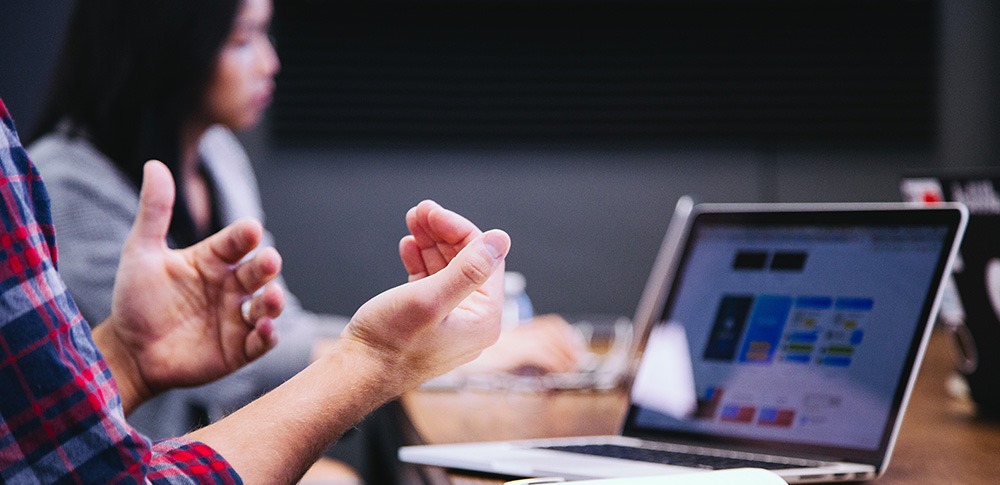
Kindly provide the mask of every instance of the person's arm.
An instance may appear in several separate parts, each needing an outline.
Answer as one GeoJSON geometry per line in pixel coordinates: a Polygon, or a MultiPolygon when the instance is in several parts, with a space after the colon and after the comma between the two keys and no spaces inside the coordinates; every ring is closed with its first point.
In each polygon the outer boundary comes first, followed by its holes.
{"type": "Polygon", "coordinates": [[[484,350],[478,358],[456,369],[458,374],[474,374],[504,372],[554,373],[571,372],[579,369],[587,351],[586,343],[582,335],[577,331],[561,316],[553,314],[538,315],[530,320],[503,331],[497,343],[484,350]]]}
{"type": "Polygon", "coordinates": [[[276,337],[271,319],[281,312],[284,294],[278,286],[268,283],[280,272],[281,258],[271,247],[259,250],[248,261],[239,261],[258,245],[262,232],[261,224],[250,220],[239,221],[193,246],[182,250],[169,250],[165,242],[174,196],[173,181],[167,168],[159,162],[149,162],[145,167],[139,210],[132,230],[124,245],[115,283],[111,316],[94,330],[93,335],[118,383],[126,413],[157,393],[173,387],[201,384],[226,375],[260,356],[276,344],[276,337]],[[250,301],[248,316],[241,309],[243,301],[250,301]]]}
{"type": "Polygon", "coordinates": [[[0,369],[0,379],[7,383],[0,404],[0,441],[11,444],[0,457],[0,482],[65,483],[172,483],[182,474],[186,483],[237,483],[239,478],[224,459],[206,445],[183,439],[153,444],[124,422],[120,396],[110,369],[91,338],[91,332],[56,270],[57,253],[47,193],[39,175],[21,146],[12,121],[0,99],[0,213],[5,229],[0,236],[4,260],[0,291],[5,296],[0,307],[0,344],[13,360],[0,369]]]}
{"type": "Polygon", "coordinates": [[[206,443],[223,455],[247,483],[290,483],[296,480],[328,444],[377,406],[426,380],[474,358],[499,336],[503,291],[503,261],[510,247],[509,237],[501,231],[481,232],[467,220],[430,202],[422,202],[407,218],[412,233],[400,243],[401,255],[412,281],[382,293],[360,307],[335,345],[335,351],[324,355],[285,384],[222,420],[191,433],[188,437],[206,443]]]}

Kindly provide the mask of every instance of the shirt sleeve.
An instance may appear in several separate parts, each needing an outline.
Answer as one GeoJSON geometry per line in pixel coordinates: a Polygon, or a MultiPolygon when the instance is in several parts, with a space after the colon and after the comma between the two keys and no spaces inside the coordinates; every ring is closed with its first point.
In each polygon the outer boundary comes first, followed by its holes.
{"type": "Polygon", "coordinates": [[[149,481],[154,484],[200,483],[222,484],[241,483],[239,478],[224,459],[210,447],[201,443],[180,439],[162,440],[153,445],[150,463],[149,481]]]}
{"type": "Polygon", "coordinates": [[[106,363],[93,341],[90,331],[56,271],[57,255],[47,193],[38,174],[18,140],[14,124],[0,100],[0,268],[0,390],[0,483],[242,483],[236,473],[222,457],[202,443],[180,440],[163,441],[154,445],[126,423],[117,387],[106,363]]]}

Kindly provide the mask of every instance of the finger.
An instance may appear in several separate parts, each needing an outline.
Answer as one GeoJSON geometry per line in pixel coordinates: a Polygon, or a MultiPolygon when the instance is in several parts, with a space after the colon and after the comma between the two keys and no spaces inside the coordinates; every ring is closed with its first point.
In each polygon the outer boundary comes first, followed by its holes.
{"type": "Polygon", "coordinates": [[[256,327],[261,320],[277,318],[283,310],[285,303],[285,299],[284,290],[279,286],[275,284],[269,284],[263,291],[244,302],[241,306],[241,314],[245,322],[252,327],[256,327]]]}
{"type": "Polygon", "coordinates": [[[233,223],[194,246],[198,250],[206,249],[212,252],[218,259],[227,264],[236,264],[259,244],[263,236],[263,229],[259,221],[252,219],[242,219],[233,223]]]}
{"type": "Polygon", "coordinates": [[[413,281],[425,277],[428,273],[423,261],[419,248],[414,240],[413,235],[403,237],[400,241],[399,246],[400,257],[409,276],[409,281],[413,281]]]}
{"type": "Polygon", "coordinates": [[[416,242],[421,249],[421,253],[427,273],[433,274],[445,267],[456,255],[456,254],[482,232],[471,221],[456,213],[442,207],[434,201],[424,200],[413,211],[413,215],[410,219],[410,228],[416,242]]]}
{"type": "Polygon", "coordinates": [[[502,299],[502,274],[496,271],[502,264],[510,248],[510,238],[504,231],[492,230],[479,236],[464,248],[446,268],[415,283],[425,285],[425,290],[430,294],[428,300],[438,302],[445,313],[456,307],[468,296],[485,285],[492,279],[490,294],[502,299]]]}
{"type": "Polygon", "coordinates": [[[150,243],[163,245],[169,228],[175,196],[174,180],[168,168],[161,162],[154,160],[150,160],[144,165],[142,184],[140,191],[139,206],[133,226],[128,239],[140,243],[150,243]]]}
{"type": "Polygon", "coordinates": [[[281,287],[275,284],[270,284],[262,292],[249,300],[244,321],[252,328],[246,337],[244,347],[244,355],[247,362],[255,360],[271,349],[277,344],[279,336],[274,321],[284,308],[285,300],[284,292],[281,287]]]}
{"type": "Polygon", "coordinates": [[[573,369],[572,362],[564,358],[551,354],[537,353],[531,355],[528,359],[519,366],[519,368],[532,367],[536,368],[544,373],[550,373],[567,372],[573,369]]]}
{"type": "Polygon", "coordinates": [[[442,265],[428,267],[429,272],[433,273],[439,270],[456,256],[458,252],[482,232],[467,219],[454,212],[439,206],[437,206],[428,213],[427,222],[434,236],[438,240],[436,248],[427,251],[437,251],[443,261],[442,265]]]}
{"type": "Polygon", "coordinates": [[[482,232],[469,220],[455,212],[445,208],[431,200],[424,200],[408,212],[407,217],[408,228],[415,237],[419,246],[423,248],[430,248],[442,245],[449,247],[460,246],[451,254],[453,255],[482,232]]]}
{"type": "Polygon", "coordinates": [[[424,200],[407,212],[407,226],[419,251],[420,264],[425,274],[432,274],[444,268],[457,251],[453,251],[450,255],[445,255],[439,247],[440,241],[438,236],[434,234],[428,219],[430,212],[439,206],[434,201],[424,200]]]}
{"type": "Polygon", "coordinates": [[[407,228],[414,237],[416,241],[423,241],[428,239],[423,227],[417,219],[417,205],[408,210],[405,216],[405,220],[407,228]]]}
{"type": "Polygon", "coordinates": [[[262,319],[246,337],[244,350],[247,362],[257,359],[276,346],[278,341],[278,335],[273,320],[269,319],[262,319]]]}
{"type": "Polygon", "coordinates": [[[477,226],[467,219],[457,213],[440,206],[431,207],[427,216],[427,222],[429,227],[437,239],[451,247],[457,247],[459,250],[481,233],[477,226]]]}
{"type": "Polygon", "coordinates": [[[418,244],[423,248],[432,247],[435,243],[429,231],[430,229],[427,220],[427,216],[432,208],[438,206],[436,202],[429,200],[424,200],[419,203],[408,211],[406,215],[407,228],[415,238],[418,244]]]}
{"type": "Polygon", "coordinates": [[[279,253],[272,247],[268,247],[257,251],[252,258],[239,264],[236,269],[236,278],[244,292],[249,293],[253,293],[266,284],[271,281],[280,273],[282,265],[282,259],[279,253]]]}

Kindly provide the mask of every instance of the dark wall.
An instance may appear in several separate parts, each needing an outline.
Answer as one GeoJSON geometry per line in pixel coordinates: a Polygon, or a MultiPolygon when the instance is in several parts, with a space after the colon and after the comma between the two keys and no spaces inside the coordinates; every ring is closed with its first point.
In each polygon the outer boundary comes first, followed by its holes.
{"type": "Polygon", "coordinates": [[[538,309],[572,314],[611,313],[632,315],[677,197],[690,192],[705,201],[830,200],[894,200],[899,167],[928,165],[930,156],[923,152],[856,153],[851,151],[816,153],[806,150],[778,155],[704,147],[684,149],[645,151],[607,150],[521,151],[364,151],[330,150],[319,153],[287,149],[273,153],[259,166],[270,228],[279,236],[292,290],[314,307],[346,312],[388,286],[403,280],[404,274],[396,256],[396,242],[405,232],[403,216],[407,208],[424,198],[432,198],[469,216],[483,227],[502,227],[510,233],[514,242],[508,268],[526,273],[529,293],[538,309]]]}
{"type": "Polygon", "coordinates": [[[35,122],[44,90],[70,11],[71,2],[64,0],[53,2],[39,2],[28,0],[5,0],[0,18],[0,96],[13,115],[19,131],[23,137],[35,122]]]}
{"type": "MultiPolygon", "coordinates": [[[[503,227],[515,240],[508,267],[526,273],[529,292],[539,310],[572,314],[633,312],[675,199],[686,192],[707,201],[877,201],[898,199],[896,180],[903,169],[933,166],[992,166],[1000,161],[998,49],[998,7],[989,0],[948,0],[939,5],[940,48],[936,143],[874,147],[849,143],[747,144],[721,140],[651,145],[602,145],[547,147],[465,147],[429,145],[405,148],[341,146],[328,147],[274,146],[267,125],[242,136],[259,172],[269,228],[274,232],[285,257],[285,274],[293,291],[313,310],[349,313],[370,296],[405,279],[396,254],[396,242],[404,234],[403,213],[422,198],[432,198],[463,213],[485,227],[503,227]]],[[[0,30],[0,92],[23,130],[32,121],[69,4],[21,1],[7,3],[0,30]]]]}
{"type": "Polygon", "coordinates": [[[945,165],[971,165],[1000,166],[1000,3],[989,0],[971,0],[949,1],[941,1],[941,16],[940,23],[944,42],[940,62],[941,95],[939,134],[939,157],[945,165]]]}
{"type": "Polygon", "coordinates": [[[508,147],[532,142],[630,146],[644,141],[665,144],[698,140],[738,140],[749,146],[787,141],[829,142],[860,141],[927,143],[934,135],[936,6],[932,0],[571,0],[489,0],[474,2],[455,0],[387,0],[324,2],[285,0],[277,11],[273,25],[283,63],[272,113],[274,140],[289,143],[384,145],[405,142],[425,144],[484,143],[508,147]]]}

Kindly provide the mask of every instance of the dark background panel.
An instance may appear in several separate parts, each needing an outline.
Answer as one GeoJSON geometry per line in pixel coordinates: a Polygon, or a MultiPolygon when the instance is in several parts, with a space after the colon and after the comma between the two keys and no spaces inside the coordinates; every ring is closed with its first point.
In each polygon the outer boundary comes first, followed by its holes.
{"type": "MultiPolygon", "coordinates": [[[[628,2],[562,0],[447,2],[341,2],[281,0],[276,7],[275,33],[283,66],[276,103],[264,125],[241,136],[257,168],[268,220],[285,258],[285,274],[294,292],[312,309],[349,314],[366,299],[405,278],[395,252],[407,207],[430,197],[469,216],[484,227],[506,228],[515,240],[508,266],[526,274],[529,293],[540,312],[632,314],[677,196],[690,193],[705,201],[898,201],[898,175],[917,168],[996,166],[1000,157],[1000,7],[990,0],[908,1],[803,0],[798,2],[735,0],[628,2]]],[[[12,1],[0,18],[0,93],[23,130],[33,122],[71,2],[12,1]]]]}
{"type": "Polygon", "coordinates": [[[295,0],[283,2],[274,26],[284,64],[273,117],[274,138],[279,142],[374,143],[417,141],[424,143],[654,141],[734,139],[767,142],[799,140],[832,142],[850,139],[888,143],[933,143],[936,100],[936,5],[929,1],[777,1],[493,1],[323,2],[295,0]]]}

